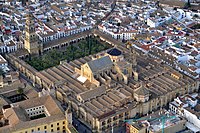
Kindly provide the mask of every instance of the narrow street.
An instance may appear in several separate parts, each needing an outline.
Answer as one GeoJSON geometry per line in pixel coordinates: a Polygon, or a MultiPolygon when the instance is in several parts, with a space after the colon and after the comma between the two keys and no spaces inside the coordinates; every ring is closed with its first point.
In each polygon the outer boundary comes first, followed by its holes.
{"type": "MultiPolygon", "coordinates": [[[[77,119],[78,118],[73,117],[73,125],[79,133],[92,133],[92,131],[83,123],[77,119]]],[[[103,132],[104,133],[124,133],[127,131],[125,129],[127,128],[123,125],[124,126],[117,127],[113,127],[113,129],[111,128],[103,132]]]]}
{"type": "Polygon", "coordinates": [[[73,125],[79,133],[92,133],[92,131],[85,125],[77,119],[74,117],[73,118],[73,125]]]}

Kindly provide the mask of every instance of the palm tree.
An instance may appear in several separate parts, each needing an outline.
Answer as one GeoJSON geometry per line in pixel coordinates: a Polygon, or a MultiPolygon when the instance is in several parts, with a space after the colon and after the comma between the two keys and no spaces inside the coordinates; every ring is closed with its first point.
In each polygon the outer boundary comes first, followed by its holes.
{"type": "Polygon", "coordinates": [[[87,46],[89,51],[88,52],[89,56],[91,53],[91,39],[89,35],[87,37],[87,46]]]}
{"type": "Polygon", "coordinates": [[[91,54],[92,42],[90,36],[89,39],[89,56],[91,54]]]}
{"type": "Polygon", "coordinates": [[[75,57],[74,56],[74,50],[75,50],[73,45],[71,43],[71,49],[72,55],[72,59],[73,61],[75,57]]]}

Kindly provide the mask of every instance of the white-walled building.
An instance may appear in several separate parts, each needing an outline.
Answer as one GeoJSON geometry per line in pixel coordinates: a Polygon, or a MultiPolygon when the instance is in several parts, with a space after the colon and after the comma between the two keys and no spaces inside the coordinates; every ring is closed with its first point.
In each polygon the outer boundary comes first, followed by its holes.
{"type": "Polygon", "coordinates": [[[63,37],[69,36],[72,35],[83,32],[84,31],[89,30],[93,27],[90,25],[85,25],[87,26],[83,26],[78,28],[71,28],[73,29],[69,28],[68,30],[68,28],[56,31],[46,26],[45,25],[45,29],[49,29],[47,30],[43,30],[37,31],[37,33],[39,37],[39,38],[43,43],[54,40],[59,39],[63,37]]]}
{"type": "Polygon", "coordinates": [[[115,39],[125,40],[129,40],[133,38],[133,36],[137,34],[138,31],[136,30],[130,30],[124,31],[126,30],[120,30],[120,31],[116,29],[109,29],[104,26],[100,25],[99,27],[98,25],[98,29],[103,32],[110,35],[115,39]]]}
{"type": "Polygon", "coordinates": [[[10,53],[18,50],[19,49],[23,48],[24,46],[23,47],[23,42],[19,41],[19,42],[12,40],[7,40],[3,42],[0,41],[0,53],[10,53]]]}
{"type": "Polygon", "coordinates": [[[169,107],[172,112],[181,116],[187,119],[188,122],[186,124],[187,127],[195,132],[196,132],[200,131],[200,104],[198,102],[200,101],[199,99],[199,95],[197,94],[190,95],[189,94],[179,97],[177,97],[174,101],[169,104],[169,107]],[[196,130],[193,130],[194,129],[196,130]]]}
{"type": "Polygon", "coordinates": [[[8,63],[2,56],[1,54],[0,57],[0,70],[1,68],[4,72],[5,71],[9,69],[6,67],[8,67],[8,63]]]}
{"type": "Polygon", "coordinates": [[[159,26],[168,21],[173,17],[169,16],[170,17],[167,16],[165,17],[161,17],[157,18],[151,17],[147,18],[147,25],[154,28],[159,26]]]}

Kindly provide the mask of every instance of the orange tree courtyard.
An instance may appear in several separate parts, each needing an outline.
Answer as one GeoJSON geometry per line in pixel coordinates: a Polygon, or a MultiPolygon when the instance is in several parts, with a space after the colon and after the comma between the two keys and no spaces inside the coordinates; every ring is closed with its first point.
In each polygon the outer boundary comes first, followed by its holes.
{"type": "Polygon", "coordinates": [[[111,47],[111,46],[102,41],[101,42],[99,38],[87,38],[86,40],[82,40],[75,44],[72,44],[64,49],[59,49],[55,50],[55,49],[52,50],[47,52],[40,56],[37,56],[29,58],[26,59],[26,62],[39,71],[49,68],[54,66],[59,65],[60,61],[66,60],[69,61],[93,54],[95,54],[99,52],[107,49],[111,47]]]}

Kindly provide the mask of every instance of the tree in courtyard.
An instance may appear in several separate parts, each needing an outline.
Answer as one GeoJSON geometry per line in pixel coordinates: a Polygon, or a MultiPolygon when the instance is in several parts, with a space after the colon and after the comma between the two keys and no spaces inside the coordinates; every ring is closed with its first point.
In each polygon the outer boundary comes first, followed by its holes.
{"type": "Polygon", "coordinates": [[[22,94],[24,91],[24,89],[20,87],[18,87],[17,92],[17,94],[22,94]]]}
{"type": "Polygon", "coordinates": [[[86,39],[87,41],[87,47],[89,50],[89,34],[86,39]]]}
{"type": "Polygon", "coordinates": [[[89,38],[89,55],[91,55],[91,53],[92,43],[91,38],[89,38]]]}
{"type": "Polygon", "coordinates": [[[88,50],[89,54],[88,52],[89,56],[91,53],[92,44],[90,36],[88,35],[87,39],[87,43],[89,51],[88,50]]]}
{"type": "Polygon", "coordinates": [[[75,49],[73,45],[71,43],[71,47],[72,57],[73,61],[75,58],[75,54],[74,53],[75,49]]]}

